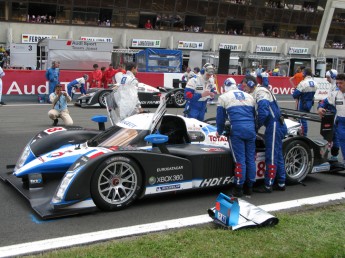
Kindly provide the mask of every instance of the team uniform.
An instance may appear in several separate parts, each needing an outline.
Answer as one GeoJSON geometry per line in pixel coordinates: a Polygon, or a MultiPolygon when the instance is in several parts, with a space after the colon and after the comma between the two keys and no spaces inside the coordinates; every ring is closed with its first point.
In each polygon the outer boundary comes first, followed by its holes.
{"type": "Polygon", "coordinates": [[[340,147],[344,158],[345,156],[345,94],[343,93],[339,90],[335,90],[330,93],[328,97],[319,103],[318,108],[322,108],[330,110],[332,110],[336,109],[337,115],[336,113],[335,124],[335,135],[336,133],[338,139],[338,143],[340,147]]]}
{"type": "Polygon", "coordinates": [[[119,113],[120,121],[131,115],[138,113],[141,107],[140,102],[138,96],[138,80],[131,71],[127,71],[127,73],[125,74],[118,73],[117,80],[119,84],[116,90],[114,90],[114,97],[119,109],[119,113]]]}
{"type": "Polygon", "coordinates": [[[255,102],[252,96],[247,93],[238,90],[236,83],[230,86],[227,92],[221,95],[218,99],[218,103],[216,120],[217,124],[217,131],[220,136],[224,129],[226,118],[228,118],[231,125],[231,129],[229,143],[236,166],[235,169],[235,180],[234,182],[237,187],[242,188],[245,183],[250,189],[255,181],[256,174],[255,159],[255,142],[256,138],[255,123],[255,102]]]}
{"type": "MultiPolygon", "coordinates": [[[[310,112],[311,109],[314,103],[314,96],[316,91],[317,85],[317,84],[313,79],[311,76],[306,76],[304,80],[299,83],[297,87],[294,91],[292,95],[294,99],[298,99],[298,110],[306,112],[310,112]]],[[[304,137],[305,136],[307,136],[308,131],[308,127],[307,120],[303,119],[301,119],[302,128],[304,137]]]]}
{"type": "Polygon", "coordinates": [[[2,81],[2,77],[6,76],[5,75],[5,73],[1,67],[0,68],[0,104],[2,101],[1,102],[2,96],[2,83],[3,85],[2,81]]]}
{"type": "Polygon", "coordinates": [[[211,78],[206,81],[204,75],[198,75],[188,80],[184,93],[184,96],[187,101],[185,108],[185,113],[187,117],[197,119],[203,122],[205,114],[207,110],[207,102],[210,96],[202,97],[202,93],[205,91],[209,91],[215,93],[216,93],[216,88],[214,84],[214,79],[212,82],[211,78]]]}
{"type": "Polygon", "coordinates": [[[74,80],[67,84],[67,88],[68,94],[73,99],[74,94],[73,92],[73,88],[79,88],[81,93],[81,94],[86,95],[85,84],[86,82],[84,77],[82,77],[74,80]]]}
{"type": "Polygon", "coordinates": [[[269,75],[266,71],[262,71],[264,72],[261,72],[262,83],[261,85],[265,87],[268,87],[269,85],[269,75]]]}
{"type": "Polygon", "coordinates": [[[265,160],[266,164],[265,179],[265,184],[268,188],[272,186],[276,177],[279,185],[285,185],[285,178],[286,178],[282,147],[282,141],[284,137],[287,132],[287,128],[284,122],[280,120],[281,116],[280,109],[274,96],[269,90],[263,87],[256,87],[252,95],[256,101],[257,107],[257,130],[262,126],[266,126],[265,133],[265,160]]]}
{"type": "Polygon", "coordinates": [[[49,82],[49,94],[53,93],[56,85],[60,83],[59,80],[60,73],[60,69],[59,68],[55,68],[51,67],[46,72],[46,78],[49,82]]]}

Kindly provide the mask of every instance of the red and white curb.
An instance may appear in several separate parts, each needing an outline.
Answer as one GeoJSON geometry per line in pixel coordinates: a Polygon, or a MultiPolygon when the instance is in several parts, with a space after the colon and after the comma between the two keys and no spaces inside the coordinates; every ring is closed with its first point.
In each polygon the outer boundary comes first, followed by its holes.
{"type": "MultiPolygon", "coordinates": [[[[207,215],[196,216],[176,219],[128,227],[107,230],[70,236],[51,239],[8,246],[0,247],[0,257],[9,257],[21,255],[25,255],[47,251],[56,249],[88,244],[113,239],[138,235],[154,232],[191,226],[212,222],[212,219],[207,215]]],[[[345,192],[331,194],[294,200],[258,206],[262,209],[269,212],[294,208],[306,205],[312,205],[319,204],[345,199],[345,192]]]]}

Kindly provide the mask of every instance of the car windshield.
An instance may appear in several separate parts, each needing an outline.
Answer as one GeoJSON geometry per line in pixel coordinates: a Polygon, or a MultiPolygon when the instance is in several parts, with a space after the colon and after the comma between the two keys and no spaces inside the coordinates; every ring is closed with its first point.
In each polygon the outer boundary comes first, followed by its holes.
{"type": "Polygon", "coordinates": [[[148,131],[145,131],[128,128],[124,128],[117,126],[113,126],[88,141],[88,146],[94,147],[97,146],[108,147],[115,146],[119,146],[121,147],[130,145],[135,146],[141,146],[145,145],[144,137],[148,134],[148,131]]]}

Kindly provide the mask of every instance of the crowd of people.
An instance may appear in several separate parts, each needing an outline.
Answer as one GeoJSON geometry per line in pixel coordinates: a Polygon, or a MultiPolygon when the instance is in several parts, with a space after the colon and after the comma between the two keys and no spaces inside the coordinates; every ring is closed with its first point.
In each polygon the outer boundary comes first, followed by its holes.
{"type": "MultiPolygon", "coordinates": [[[[282,142],[287,132],[287,128],[276,98],[270,90],[267,71],[259,64],[257,70],[253,69],[251,74],[247,74],[238,85],[233,77],[229,77],[224,81],[223,90],[218,98],[216,121],[217,125],[217,138],[223,134],[226,120],[231,122],[230,134],[228,138],[231,154],[235,163],[234,174],[234,186],[231,194],[236,197],[240,197],[244,195],[250,195],[254,192],[261,193],[271,193],[275,191],[286,191],[286,177],[285,166],[283,157],[282,142]],[[255,144],[256,134],[261,127],[265,127],[265,160],[266,168],[264,176],[264,185],[254,187],[256,175],[255,158],[255,144]]],[[[184,113],[186,117],[193,118],[203,121],[207,108],[207,104],[217,93],[215,85],[215,71],[213,65],[206,63],[201,70],[196,66],[193,71],[189,66],[181,79],[187,82],[184,95],[187,102],[184,113]]],[[[321,117],[325,114],[326,109],[337,113],[336,128],[333,138],[330,159],[334,161],[338,160],[339,149],[345,152],[345,145],[342,137],[345,126],[345,101],[343,101],[345,90],[345,74],[339,75],[336,70],[332,69],[326,72],[326,79],[333,85],[327,98],[319,103],[318,112],[321,117]]],[[[302,66],[297,68],[295,75],[290,78],[290,83],[295,89],[291,97],[296,100],[297,111],[310,112],[314,102],[314,97],[317,87],[317,82],[313,79],[312,69],[302,66]]],[[[308,135],[308,122],[304,119],[300,119],[303,137],[308,135]]],[[[279,63],[272,72],[279,76],[279,63]]]]}

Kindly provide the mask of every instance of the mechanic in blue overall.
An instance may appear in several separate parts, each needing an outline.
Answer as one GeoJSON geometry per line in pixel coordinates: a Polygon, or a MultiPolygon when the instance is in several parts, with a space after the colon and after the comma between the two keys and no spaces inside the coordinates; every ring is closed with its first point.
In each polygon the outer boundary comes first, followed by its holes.
{"type": "Polygon", "coordinates": [[[214,73],[214,67],[211,65],[209,65],[204,68],[204,73],[191,78],[187,83],[184,92],[184,96],[187,101],[184,112],[186,117],[190,118],[194,118],[199,120],[203,122],[205,114],[207,110],[207,103],[208,99],[214,98],[216,91],[215,86],[211,79],[211,78],[214,73]]]}
{"type": "Polygon", "coordinates": [[[67,91],[69,96],[73,99],[74,94],[73,89],[79,88],[80,90],[80,92],[83,96],[86,95],[85,85],[88,79],[88,75],[86,74],[84,74],[83,77],[79,78],[76,79],[67,84],[67,91]]]}
{"type": "MultiPolygon", "coordinates": [[[[336,130],[334,130],[333,135],[331,151],[331,155],[330,160],[333,161],[338,161],[339,147],[339,140],[337,136],[336,130]]],[[[339,90],[336,84],[336,77],[338,74],[337,70],[333,69],[331,69],[327,71],[325,75],[327,80],[331,85],[330,93],[333,91],[339,90]]],[[[329,106],[329,111],[336,113],[336,111],[335,107],[333,107],[329,106]]]]}
{"type": "Polygon", "coordinates": [[[47,68],[46,75],[46,79],[48,80],[49,84],[49,95],[54,92],[55,86],[60,83],[60,78],[59,80],[60,74],[60,69],[59,71],[60,62],[56,61],[54,61],[53,60],[52,65],[48,70],[47,68]]]}
{"type": "MultiPolygon", "coordinates": [[[[308,67],[303,70],[303,74],[304,78],[297,86],[292,95],[294,99],[298,99],[297,109],[300,111],[306,112],[310,112],[311,109],[314,103],[314,96],[316,91],[317,85],[316,81],[313,80],[312,75],[312,70],[308,67]]],[[[306,119],[300,119],[300,121],[302,125],[302,134],[307,137],[308,129],[308,124],[306,119]]]]}
{"type": "Polygon", "coordinates": [[[321,118],[325,114],[326,110],[336,110],[335,127],[336,134],[338,138],[339,143],[342,153],[344,159],[345,155],[345,74],[338,74],[336,77],[336,83],[338,88],[330,93],[327,98],[326,98],[319,103],[317,111],[321,118]]]}
{"type": "Polygon", "coordinates": [[[282,141],[287,132],[287,128],[281,113],[275,96],[265,87],[258,87],[254,76],[246,76],[242,82],[244,91],[252,95],[256,103],[256,111],[257,115],[256,122],[256,129],[259,130],[261,126],[265,126],[265,159],[266,167],[264,179],[265,184],[253,190],[256,192],[263,193],[271,193],[273,189],[283,191],[285,191],[285,182],[286,176],[282,145],[282,141]],[[275,183],[276,178],[276,185],[275,183]]]}
{"type": "Polygon", "coordinates": [[[233,78],[229,78],[224,81],[224,86],[225,92],[218,99],[217,113],[216,115],[217,129],[216,136],[220,137],[224,130],[226,118],[228,118],[230,122],[230,131],[229,144],[235,164],[234,179],[235,186],[232,191],[232,196],[239,197],[246,195],[251,195],[256,176],[255,153],[255,142],[256,138],[255,123],[255,101],[251,95],[238,89],[236,83],[233,78]]]}

